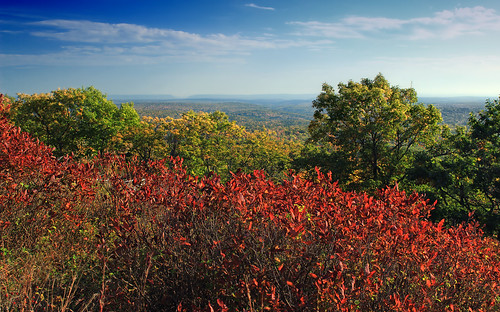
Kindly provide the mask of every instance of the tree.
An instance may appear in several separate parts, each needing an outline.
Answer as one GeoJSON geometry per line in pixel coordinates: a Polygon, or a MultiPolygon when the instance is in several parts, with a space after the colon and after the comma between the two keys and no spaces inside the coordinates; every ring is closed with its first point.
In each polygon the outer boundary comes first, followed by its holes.
{"type": "Polygon", "coordinates": [[[182,158],[187,170],[193,175],[204,176],[211,172],[218,174],[224,180],[228,180],[231,176],[230,172],[242,171],[249,173],[256,169],[265,171],[275,179],[290,167],[291,155],[298,150],[299,145],[288,140],[278,138],[277,134],[267,130],[249,132],[244,128],[231,121],[225,113],[217,111],[210,113],[189,111],[178,118],[162,118],[144,117],[140,127],[134,128],[124,136],[124,142],[129,142],[128,152],[144,160],[178,157],[182,158]]]}
{"type": "Polygon", "coordinates": [[[486,203],[481,210],[482,217],[486,226],[486,230],[498,234],[500,233],[500,104],[499,99],[495,100],[486,100],[485,110],[480,111],[477,115],[471,115],[469,121],[469,125],[471,129],[471,137],[476,148],[475,153],[477,161],[474,185],[483,193],[486,198],[486,203]]]}
{"type": "Polygon", "coordinates": [[[458,127],[451,131],[448,127],[444,127],[440,139],[432,146],[417,152],[412,163],[407,170],[407,177],[404,187],[424,195],[432,202],[436,202],[436,209],[432,211],[432,217],[436,222],[446,218],[447,225],[456,225],[469,220],[469,214],[481,207],[484,202],[484,195],[474,185],[477,173],[477,157],[475,153],[475,146],[468,129],[464,127],[458,127]]]}
{"type": "Polygon", "coordinates": [[[263,170],[271,177],[279,180],[283,177],[283,173],[291,168],[291,163],[301,149],[301,144],[291,140],[281,138],[276,132],[265,129],[251,132],[245,132],[246,140],[242,146],[240,155],[244,156],[241,168],[244,172],[251,172],[256,169],[263,170]]]}
{"type": "Polygon", "coordinates": [[[439,124],[441,117],[439,110],[432,105],[426,106],[417,103],[417,94],[413,88],[403,89],[396,86],[391,86],[382,75],[378,74],[373,80],[365,78],[358,83],[350,80],[347,84],[339,83],[338,92],[331,86],[325,83],[321,93],[313,103],[315,110],[314,117],[309,126],[310,142],[332,145],[331,162],[335,163],[340,161],[336,157],[344,157],[343,162],[348,162],[342,168],[338,168],[334,174],[338,176],[348,176],[346,186],[355,189],[375,188],[391,184],[403,178],[405,169],[416,147],[434,138],[439,129],[439,124]]]}
{"type": "Polygon", "coordinates": [[[55,155],[61,155],[72,153],[79,155],[93,155],[98,152],[102,152],[110,148],[111,140],[126,128],[139,125],[140,120],[132,104],[123,104],[120,109],[102,93],[93,87],[74,89],[61,89],[47,93],[29,95],[25,94],[18,94],[18,98],[14,105],[14,113],[12,117],[17,126],[49,145],[55,147],[55,155]]]}
{"type": "Polygon", "coordinates": [[[433,215],[434,219],[445,218],[450,226],[468,220],[470,214],[483,225],[486,233],[498,236],[500,232],[500,108],[498,100],[493,101],[487,100],[485,110],[481,111],[476,115],[471,114],[467,127],[457,127],[454,131],[448,130],[443,133],[439,142],[426,150],[419,151],[408,171],[407,187],[425,194],[430,199],[437,202],[433,215]]]}
{"type": "Polygon", "coordinates": [[[165,133],[164,138],[169,147],[169,151],[167,156],[180,157],[184,159],[184,162],[194,175],[202,176],[212,172],[228,177],[230,171],[236,170],[238,166],[237,160],[241,151],[238,146],[243,139],[245,129],[228,120],[228,116],[224,113],[218,111],[210,113],[201,112],[197,113],[191,111],[184,114],[178,119],[167,118],[162,126],[165,133]]]}

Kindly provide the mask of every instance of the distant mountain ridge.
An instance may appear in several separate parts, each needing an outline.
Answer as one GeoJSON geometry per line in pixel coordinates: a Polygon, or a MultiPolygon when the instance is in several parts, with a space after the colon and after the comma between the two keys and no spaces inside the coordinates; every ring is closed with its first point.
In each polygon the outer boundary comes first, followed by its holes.
{"type": "Polygon", "coordinates": [[[471,96],[459,96],[455,97],[419,97],[419,102],[427,104],[445,105],[462,106],[484,106],[485,102],[489,97],[471,96]]]}
{"type": "Polygon", "coordinates": [[[120,94],[111,94],[113,95],[108,95],[108,98],[112,99],[113,101],[118,103],[123,102],[127,102],[139,100],[173,100],[177,99],[175,96],[167,94],[162,94],[164,95],[158,94],[134,94],[130,95],[120,94]]]}
{"type": "MultiPolygon", "coordinates": [[[[134,102],[136,108],[141,115],[152,115],[160,117],[171,116],[177,116],[189,110],[211,112],[217,110],[225,112],[231,119],[249,128],[256,129],[259,124],[270,128],[292,126],[306,127],[313,116],[314,110],[312,103],[316,96],[308,94],[263,94],[259,95],[196,95],[185,98],[179,98],[169,95],[116,95],[110,96],[117,104],[125,102],[134,102]]],[[[487,97],[471,96],[458,96],[456,97],[419,97],[419,102],[426,104],[432,104],[441,110],[444,123],[452,125],[466,125],[469,117],[470,113],[476,113],[483,108],[487,97]]]]}
{"type": "MultiPolygon", "coordinates": [[[[252,95],[246,94],[200,94],[183,97],[178,97],[168,94],[132,94],[128,95],[124,94],[113,94],[108,96],[116,101],[152,100],[160,100],[191,101],[215,101],[219,102],[223,101],[240,102],[265,103],[265,102],[276,103],[291,103],[304,102],[306,101],[310,103],[316,98],[317,94],[256,94],[252,95]]],[[[487,99],[497,99],[487,96],[420,96],[418,101],[427,104],[453,104],[457,105],[462,104],[478,104],[483,105],[487,99]]]]}

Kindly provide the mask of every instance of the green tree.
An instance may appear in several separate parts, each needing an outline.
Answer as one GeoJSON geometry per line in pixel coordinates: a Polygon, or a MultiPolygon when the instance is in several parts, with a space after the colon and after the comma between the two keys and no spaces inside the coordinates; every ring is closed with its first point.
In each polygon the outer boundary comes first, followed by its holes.
{"type": "Polygon", "coordinates": [[[144,117],[140,127],[132,128],[124,137],[124,142],[128,143],[128,152],[139,157],[143,160],[167,158],[171,156],[182,158],[187,169],[191,174],[201,176],[214,172],[226,180],[231,176],[230,172],[242,171],[251,172],[256,169],[265,171],[273,178],[279,177],[285,170],[289,169],[292,155],[298,151],[300,144],[294,143],[288,140],[278,138],[277,134],[267,130],[249,132],[244,128],[231,121],[225,113],[217,111],[210,113],[189,111],[178,118],[162,118],[144,117]]]}
{"type": "Polygon", "coordinates": [[[29,95],[25,94],[18,94],[18,100],[13,104],[14,110],[13,119],[16,125],[47,144],[55,147],[55,155],[61,155],[72,153],[89,156],[107,150],[113,145],[112,140],[121,132],[130,127],[137,126],[141,120],[131,104],[123,104],[120,109],[101,92],[93,87],[75,89],[72,88],[54,91],[47,93],[29,95]]]}
{"type": "Polygon", "coordinates": [[[417,95],[413,88],[403,89],[396,86],[391,86],[380,73],[373,80],[363,79],[359,83],[350,81],[346,84],[338,83],[338,92],[331,86],[325,83],[321,93],[313,103],[315,109],[314,118],[309,125],[310,141],[321,145],[330,144],[331,148],[330,158],[332,163],[345,163],[343,167],[337,169],[334,174],[339,177],[347,177],[346,186],[353,189],[368,189],[380,187],[391,184],[401,179],[415,149],[434,139],[439,129],[439,124],[441,117],[439,110],[432,105],[426,106],[417,103],[417,95]]]}
{"type": "Polygon", "coordinates": [[[480,111],[477,115],[470,115],[469,124],[471,131],[471,137],[476,148],[475,153],[477,163],[474,184],[484,195],[486,199],[486,203],[480,211],[481,216],[478,217],[483,219],[487,230],[498,235],[500,232],[500,104],[499,99],[495,100],[486,100],[485,110],[480,111]]]}
{"type": "Polygon", "coordinates": [[[256,169],[265,171],[270,177],[280,179],[282,178],[284,172],[291,168],[291,162],[299,152],[302,146],[299,142],[281,138],[276,132],[265,129],[260,131],[246,132],[245,135],[246,139],[240,147],[241,150],[240,155],[245,157],[240,165],[242,170],[246,172],[250,172],[256,169]]]}
{"type": "Polygon", "coordinates": [[[235,161],[238,157],[239,151],[236,147],[244,136],[244,128],[243,128],[228,120],[228,116],[224,113],[218,111],[211,113],[196,113],[191,111],[184,114],[178,119],[167,119],[163,126],[165,133],[165,139],[168,144],[170,152],[168,156],[179,157],[183,158],[186,165],[196,175],[205,175],[210,172],[214,172],[224,176],[229,174],[229,171],[235,170],[235,161]]]}
{"type": "Polygon", "coordinates": [[[127,128],[119,139],[117,144],[121,154],[130,155],[138,157],[140,161],[146,162],[150,160],[162,159],[169,156],[168,145],[165,140],[166,132],[163,125],[167,122],[163,118],[143,117],[138,126],[127,128]]]}
{"type": "Polygon", "coordinates": [[[425,194],[430,199],[437,202],[436,207],[432,215],[434,219],[445,218],[450,226],[468,220],[470,214],[483,225],[486,233],[498,236],[500,231],[500,102],[488,100],[484,110],[475,115],[471,114],[467,127],[458,127],[453,131],[448,129],[443,132],[441,140],[433,146],[417,154],[412,165],[408,170],[407,187],[425,194]]]}
{"type": "Polygon", "coordinates": [[[474,143],[471,138],[469,129],[462,127],[458,127],[451,131],[448,127],[444,127],[440,140],[425,150],[418,151],[411,166],[407,169],[407,177],[404,187],[426,195],[432,202],[436,202],[436,208],[432,213],[433,220],[439,221],[444,218],[451,225],[456,225],[469,219],[469,214],[481,206],[484,201],[484,196],[475,186],[477,159],[474,143]]]}

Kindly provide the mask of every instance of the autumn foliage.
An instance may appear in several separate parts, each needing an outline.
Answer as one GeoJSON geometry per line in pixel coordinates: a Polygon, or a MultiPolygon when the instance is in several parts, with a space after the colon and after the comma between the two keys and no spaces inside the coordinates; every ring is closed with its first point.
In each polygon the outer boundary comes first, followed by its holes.
{"type": "Polygon", "coordinates": [[[475,223],[451,228],[427,220],[433,206],[417,194],[409,195],[392,188],[383,189],[374,196],[342,191],[330,177],[319,173],[313,182],[291,174],[280,183],[271,182],[260,170],[250,174],[236,174],[224,184],[216,175],[198,178],[186,174],[180,159],[143,163],[105,154],[88,161],[76,161],[69,157],[57,159],[52,155],[52,149],[34,140],[7,121],[8,103],[2,98],[0,115],[0,310],[69,311],[260,311],[492,311],[500,309],[500,250],[498,241],[484,237],[475,223]]]}

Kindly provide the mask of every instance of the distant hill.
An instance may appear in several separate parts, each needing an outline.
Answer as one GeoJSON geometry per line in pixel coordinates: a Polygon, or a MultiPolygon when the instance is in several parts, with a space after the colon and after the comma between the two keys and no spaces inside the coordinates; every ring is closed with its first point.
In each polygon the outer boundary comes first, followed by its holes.
{"type": "MultiPolygon", "coordinates": [[[[305,130],[313,116],[314,110],[311,104],[316,95],[284,95],[197,95],[184,99],[180,99],[167,95],[136,95],[132,96],[120,95],[115,95],[111,97],[116,103],[129,102],[134,102],[136,109],[140,115],[149,116],[165,117],[170,116],[176,118],[188,110],[209,112],[218,111],[223,111],[229,116],[230,120],[234,121],[250,130],[264,129],[281,130],[285,128],[301,129],[305,130]]],[[[475,113],[484,108],[486,97],[420,97],[419,101],[425,104],[432,104],[441,110],[444,123],[452,125],[466,125],[470,112],[475,113]]]]}
{"type": "Polygon", "coordinates": [[[247,102],[212,100],[187,100],[165,100],[161,101],[153,100],[140,100],[134,101],[134,106],[138,113],[143,116],[170,117],[176,118],[180,117],[182,113],[192,110],[197,112],[202,111],[206,112],[221,111],[227,114],[230,120],[234,121],[238,124],[243,126],[249,130],[260,130],[264,128],[274,130],[282,130],[285,128],[303,129],[304,132],[312,117],[312,110],[308,111],[303,109],[299,104],[294,112],[293,105],[289,103],[287,107],[272,108],[273,105],[258,104],[247,102]]]}
{"type": "Polygon", "coordinates": [[[267,94],[245,95],[221,95],[207,94],[205,95],[194,95],[185,99],[190,100],[205,100],[228,101],[226,100],[235,101],[246,101],[255,102],[268,101],[273,102],[278,101],[301,100],[312,100],[317,96],[313,94],[267,94]]]}
{"type": "Polygon", "coordinates": [[[107,96],[115,102],[119,103],[140,101],[145,100],[149,101],[150,100],[173,100],[177,98],[175,97],[167,94],[167,95],[132,95],[115,94],[107,96]]]}
{"type": "Polygon", "coordinates": [[[485,102],[488,97],[466,96],[459,97],[419,97],[419,101],[428,104],[433,104],[441,106],[452,106],[475,107],[484,107],[485,102]]]}
{"type": "Polygon", "coordinates": [[[425,104],[432,104],[440,109],[444,123],[450,125],[459,125],[463,126],[466,125],[471,113],[477,113],[484,108],[486,97],[420,97],[419,101],[425,104]]]}

